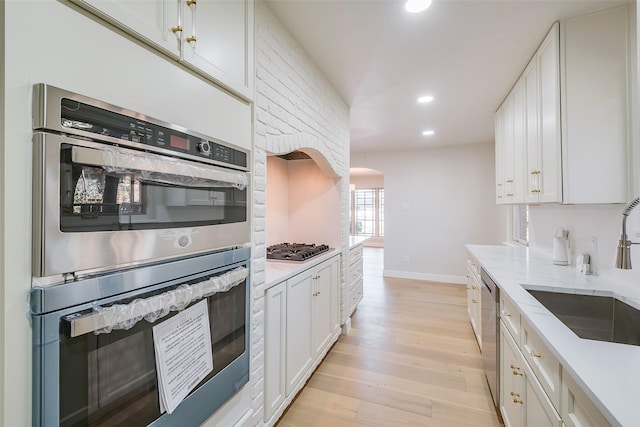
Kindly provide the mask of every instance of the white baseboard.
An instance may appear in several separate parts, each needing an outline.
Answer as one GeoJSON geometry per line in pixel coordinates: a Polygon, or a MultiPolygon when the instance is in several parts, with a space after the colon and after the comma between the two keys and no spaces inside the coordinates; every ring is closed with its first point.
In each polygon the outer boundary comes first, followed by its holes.
{"type": "Polygon", "coordinates": [[[444,275],[438,274],[420,273],[403,271],[391,270],[386,270],[387,269],[383,270],[383,277],[401,278],[406,279],[429,281],[440,282],[466,285],[466,277],[464,276],[444,275]]]}

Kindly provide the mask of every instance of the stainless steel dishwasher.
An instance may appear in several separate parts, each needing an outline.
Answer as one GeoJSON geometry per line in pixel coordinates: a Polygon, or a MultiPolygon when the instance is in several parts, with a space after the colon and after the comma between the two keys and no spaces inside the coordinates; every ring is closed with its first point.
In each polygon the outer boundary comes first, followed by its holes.
{"type": "Polygon", "coordinates": [[[498,407],[499,379],[498,359],[499,355],[499,325],[497,308],[499,304],[499,288],[484,269],[481,269],[481,279],[483,284],[481,294],[481,320],[482,346],[482,355],[485,373],[495,406],[498,407]]]}

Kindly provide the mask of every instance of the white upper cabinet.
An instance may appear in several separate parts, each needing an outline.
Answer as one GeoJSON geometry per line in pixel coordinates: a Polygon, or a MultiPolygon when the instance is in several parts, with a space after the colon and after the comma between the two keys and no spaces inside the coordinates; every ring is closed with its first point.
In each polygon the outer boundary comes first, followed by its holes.
{"type": "Polygon", "coordinates": [[[197,4],[188,0],[184,2],[185,10],[183,24],[183,42],[182,57],[185,62],[251,99],[253,87],[253,39],[254,5],[253,0],[198,0],[197,4]]]}
{"type": "Polygon", "coordinates": [[[146,1],[132,0],[71,0],[77,4],[117,26],[137,38],[174,58],[195,71],[209,78],[221,86],[249,100],[253,99],[254,77],[254,0],[150,0],[146,1]]]}
{"type": "Polygon", "coordinates": [[[559,64],[559,27],[556,23],[548,34],[534,57],[525,70],[522,77],[526,93],[526,163],[527,167],[525,172],[527,183],[525,202],[530,203],[561,202],[562,198],[560,148],[560,143],[559,64]]]}
{"type": "Polygon", "coordinates": [[[627,5],[563,21],[554,25],[525,69],[522,75],[496,114],[496,159],[502,159],[504,165],[496,164],[496,178],[503,171],[505,188],[504,196],[497,195],[497,203],[626,203],[629,196],[629,66],[629,9],[627,5]],[[499,120],[503,131],[497,129],[499,120]],[[518,194],[523,184],[523,194],[518,194]]]}
{"type": "Polygon", "coordinates": [[[627,203],[629,198],[628,165],[629,154],[628,149],[629,130],[628,121],[630,88],[628,83],[629,67],[629,9],[624,6],[560,22],[560,43],[561,63],[562,159],[564,195],[564,203],[627,203]]]}

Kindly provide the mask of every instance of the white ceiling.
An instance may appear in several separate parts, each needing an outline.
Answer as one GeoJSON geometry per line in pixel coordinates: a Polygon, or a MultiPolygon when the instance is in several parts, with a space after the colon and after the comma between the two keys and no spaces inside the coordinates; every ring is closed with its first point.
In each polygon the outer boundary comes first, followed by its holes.
{"type": "Polygon", "coordinates": [[[435,0],[427,11],[414,15],[404,12],[404,0],[265,0],[270,9],[297,41],[350,107],[351,121],[351,153],[493,142],[494,136],[494,112],[503,100],[554,21],[623,3],[619,1],[550,0],[435,0]],[[434,95],[435,101],[420,106],[415,99],[422,94],[434,95]],[[426,138],[420,134],[427,129],[433,129],[435,134],[426,138]]]}

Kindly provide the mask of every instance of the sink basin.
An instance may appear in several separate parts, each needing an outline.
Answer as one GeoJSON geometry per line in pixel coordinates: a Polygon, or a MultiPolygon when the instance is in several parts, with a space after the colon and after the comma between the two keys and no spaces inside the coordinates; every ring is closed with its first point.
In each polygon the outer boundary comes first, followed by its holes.
{"type": "Polygon", "coordinates": [[[635,345],[640,345],[640,310],[633,307],[611,296],[584,295],[525,289],[536,299],[577,335],[582,338],[603,341],[635,345]]]}

